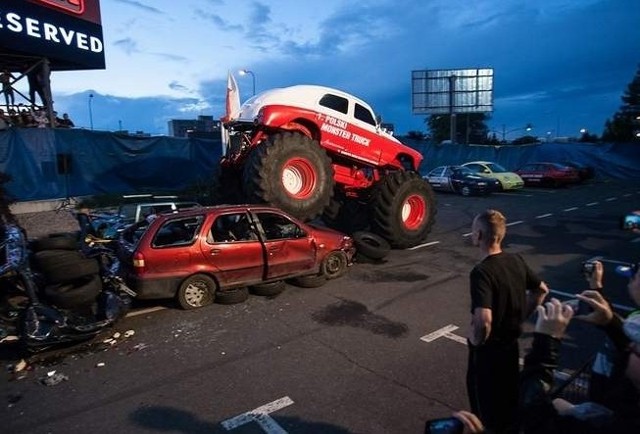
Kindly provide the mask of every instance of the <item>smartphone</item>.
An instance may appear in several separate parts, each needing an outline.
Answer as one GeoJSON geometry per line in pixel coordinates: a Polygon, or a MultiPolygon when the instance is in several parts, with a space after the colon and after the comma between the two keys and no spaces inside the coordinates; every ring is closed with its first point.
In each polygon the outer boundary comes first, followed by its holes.
{"type": "Polygon", "coordinates": [[[433,419],[426,422],[425,430],[425,434],[462,434],[464,429],[464,425],[461,421],[454,417],[445,418],[433,419]]]}
{"type": "Polygon", "coordinates": [[[565,304],[570,306],[574,312],[575,315],[587,315],[592,312],[593,312],[593,308],[587,303],[581,300],[576,299],[565,302],[565,304]]]}
{"type": "Polygon", "coordinates": [[[640,216],[639,214],[631,213],[621,218],[621,229],[625,230],[629,230],[640,229],[640,216]]]}

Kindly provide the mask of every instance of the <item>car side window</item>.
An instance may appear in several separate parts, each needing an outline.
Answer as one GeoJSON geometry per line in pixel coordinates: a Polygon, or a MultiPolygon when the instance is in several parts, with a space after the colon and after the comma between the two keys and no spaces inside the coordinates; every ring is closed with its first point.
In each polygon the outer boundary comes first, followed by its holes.
{"type": "Polygon", "coordinates": [[[349,103],[347,99],[336,95],[330,94],[326,94],[319,100],[319,105],[334,110],[343,114],[348,114],[348,107],[349,103]]]}
{"type": "Polygon", "coordinates": [[[299,238],[306,236],[306,232],[294,222],[281,215],[272,213],[258,213],[258,218],[263,229],[267,240],[299,238]]]}
{"type": "Polygon", "coordinates": [[[376,122],[374,117],[370,110],[359,104],[355,103],[354,117],[359,120],[369,124],[376,127],[376,122]]]}
{"type": "Polygon", "coordinates": [[[155,247],[180,246],[192,244],[195,240],[196,236],[199,231],[203,219],[202,216],[184,218],[169,220],[163,223],[156,233],[152,242],[152,246],[155,247]]]}
{"type": "Polygon", "coordinates": [[[230,242],[253,241],[259,240],[257,234],[250,222],[246,213],[241,213],[225,214],[217,217],[213,224],[208,238],[208,242],[230,242]]]}

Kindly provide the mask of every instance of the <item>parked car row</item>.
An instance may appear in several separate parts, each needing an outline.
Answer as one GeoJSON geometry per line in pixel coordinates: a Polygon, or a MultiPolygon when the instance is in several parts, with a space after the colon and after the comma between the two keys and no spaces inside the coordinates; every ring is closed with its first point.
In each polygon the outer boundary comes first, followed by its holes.
{"type": "Polygon", "coordinates": [[[528,163],[513,171],[509,171],[497,163],[488,161],[473,161],[458,165],[438,166],[422,177],[427,180],[434,190],[457,193],[465,196],[474,195],[487,195],[497,191],[517,190],[527,186],[559,187],[577,183],[593,178],[595,174],[593,168],[573,162],[554,163],[550,162],[538,162],[528,163]]]}

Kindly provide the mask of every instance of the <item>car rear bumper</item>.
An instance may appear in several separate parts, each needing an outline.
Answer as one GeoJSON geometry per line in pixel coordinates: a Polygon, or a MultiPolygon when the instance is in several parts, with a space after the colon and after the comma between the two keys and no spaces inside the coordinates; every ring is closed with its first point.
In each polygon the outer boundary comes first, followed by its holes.
{"type": "Polygon", "coordinates": [[[127,285],[136,292],[138,299],[159,299],[172,298],[176,295],[178,288],[184,277],[179,277],[155,279],[143,278],[136,276],[129,276],[126,280],[127,285]]]}

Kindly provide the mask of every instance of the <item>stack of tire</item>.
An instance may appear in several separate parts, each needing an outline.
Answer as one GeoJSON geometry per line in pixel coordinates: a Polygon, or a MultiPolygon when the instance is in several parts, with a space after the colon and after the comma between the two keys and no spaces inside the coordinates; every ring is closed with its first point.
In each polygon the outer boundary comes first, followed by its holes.
{"type": "Polygon", "coordinates": [[[47,302],[61,309],[80,310],[91,308],[102,290],[102,283],[99,272],[99,265],[97,260],[84,257],[79,249],[79,244],[76,236],[69,234],[65,234],[33,240],[30,244],[32,269],[41,277],[42,282],[40,296],[47,302]]]}

